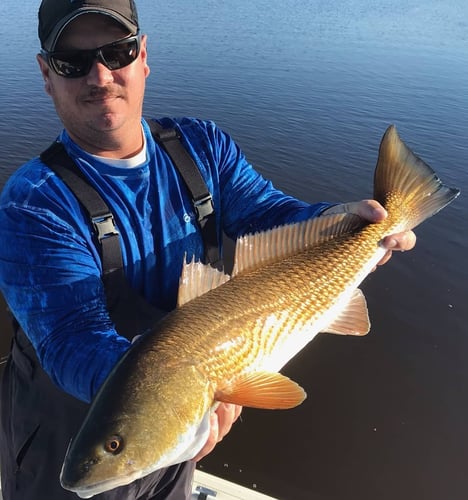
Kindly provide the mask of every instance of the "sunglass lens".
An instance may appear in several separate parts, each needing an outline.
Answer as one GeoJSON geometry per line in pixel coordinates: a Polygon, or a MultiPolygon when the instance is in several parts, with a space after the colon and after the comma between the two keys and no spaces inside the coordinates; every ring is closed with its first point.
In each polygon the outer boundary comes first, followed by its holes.
{"type": "Polygon", "coordinates": [[[137,39],[132,39],[134,40],[125,41],[109,46],[101,47],[101,53],[103,61],[109,69],[114,70],[122,68],[132,63],[137,58],[139,52],[137,39]]]}
{"type": "Polygon", "coordinates": [[[74,78],[86,75],[89,71],[93,61],[93,56],[84,52],[73,54],[67,54],[65,58],[59,55],[51,57],[51,61],[57,73],[63,77],[74,78]]]}

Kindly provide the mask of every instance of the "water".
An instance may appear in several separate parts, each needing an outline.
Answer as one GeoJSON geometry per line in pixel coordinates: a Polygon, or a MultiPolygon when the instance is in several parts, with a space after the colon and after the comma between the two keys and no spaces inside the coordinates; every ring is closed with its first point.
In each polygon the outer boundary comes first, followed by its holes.
{"type": "MultiPolygon", "coordinates": [[[[214,453],[201,462],[203,469],[286,500],[465,499],[468,483],[466,472],[468,404],[467,334],[468,311],[466,307],[468,210],[467,146],[468,114],[468,7],[465,0],[361,0],[311,1],[221,0],[159,2],[139,0],[141,23],[149,38],[151,72],[145,104],[146,115],[188,115],[212,119],[235,137],[257,168],[287,192],[310,201],[359,199],[371,196],[372,173],[381,136],[388,124],[395,123],[406,142],[434,168],[445,182],[463,190],[455,203],[417,229],[419,244],[413,252],[398,256],[364,283],[372,324],[371,335],[361,339],[321,335],[283,370],[304,386],[310,396],[300,408],[284,412],[244,411],[243,418],[214,453]]],[[[0,0],[2,58],[0,104],[0,185],[19,164],[44,149],[61,129],[44,91],[34,57],[38,46],[35,30],[37,1],[0,0]]]]}

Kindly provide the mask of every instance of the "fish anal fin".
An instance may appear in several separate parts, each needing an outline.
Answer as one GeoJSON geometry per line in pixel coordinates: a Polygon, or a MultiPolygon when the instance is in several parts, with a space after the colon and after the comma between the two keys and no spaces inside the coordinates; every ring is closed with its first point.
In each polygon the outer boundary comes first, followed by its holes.
{"type": "Polygon", "coordinates": [[[360,289],[356,289],[347,305],[333,321],[333,322],[321,331],[324,333],[330,333],[344,335],[354,335],[359,336],[366,335],[370,329],[370,324],[366,301],[364,295],[360,289]]]}
{"type": "Polygon", "coordinates": [[[194,260],[187,263],[185,258],[179,283],[177,307],[179,307],[195,298],[204,294],[209,291],[218,287],[230,279],[230,276],[210,266],[194,260]]]}
{"type": "Polygon", "coordinates": [[[300,222],[276,227],[266,231],[245,235],[239,238],[236,243],[235,260],[232,276],[262,267],[270,263],[276,262],[311,247],[345,234],[351,233],[363,227],[363,220],[356,215],[347,213],[338,213],[340,214],[325,215],[300,222]]]}
{"type": "Polygon", "coordinates": [[[215,395],[215,400],[222,402],[255,408],[268,409],[287,409],[292,408],[302,403],[306,396],[305,391],[295,382],[279,373],[263,372],[253,372],[245,375],[238,379],[231,387],[218,390],[215,395]]]}

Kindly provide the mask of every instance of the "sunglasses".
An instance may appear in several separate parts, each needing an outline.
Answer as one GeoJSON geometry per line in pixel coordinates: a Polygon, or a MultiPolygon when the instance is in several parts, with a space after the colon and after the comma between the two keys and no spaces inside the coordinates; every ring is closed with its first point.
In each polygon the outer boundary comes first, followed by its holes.
{"type": "Polygon", "coordinates": [[[140,35],[132,35],[94,49],[82,50],[74,50],[49,52],[45,50],[41,50],[41,55],[57,75],[67,78],[78,78],[86,76],[90,71],[95,61],[98,60],[110,70],[117,70],[127,66],[137,59],[140,51],[140,35]]]}

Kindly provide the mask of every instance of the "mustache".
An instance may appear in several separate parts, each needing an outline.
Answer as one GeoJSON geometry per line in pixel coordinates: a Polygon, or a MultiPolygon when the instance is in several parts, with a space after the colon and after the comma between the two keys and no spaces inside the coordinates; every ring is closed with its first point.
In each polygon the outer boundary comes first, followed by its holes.
{"type": "Polygon", "coordinates": [[[82,99],[87,100],[101,99],[105,98],[114,97],[118,97],[122,95],[121,89],[119,87],[110,85],[111,86],[101,87],[94,86],[87,89],[82,95],[82,99]]]}

